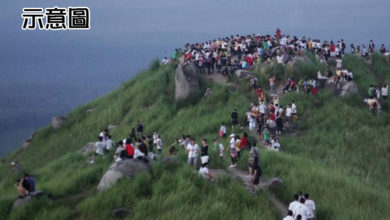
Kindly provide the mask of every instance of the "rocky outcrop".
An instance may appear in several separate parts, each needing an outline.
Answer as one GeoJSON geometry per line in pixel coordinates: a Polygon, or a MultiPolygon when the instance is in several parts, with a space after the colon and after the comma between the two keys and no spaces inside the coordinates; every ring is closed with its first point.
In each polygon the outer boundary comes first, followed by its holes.
{"type": "Polygon", "coordinates": [[[36,191],[38,192],[34,192],[27,196],[23,198],[18,198],[18,199],[14,201],[12,208],[12,210],[18,209],[21,206],[27,203],[33,199],[40,197],[44,195],[44,192],[40,191],[36,191]]]}
{"type": "Polygon", "coordinates": [[[36,131],[34,131],[32,135],[30,136],[32,137],[30,137],[23,142],[22,145],[23,148],[27,148],[29,146],[33,139],[36,134],[36,131]]]}
{"type": "Polygon", "coordinates": [[[355,81],[346,81],[340,82],[337,84],[331,79],[329,79],[325,84],[325,86],[324,87],[330,90],[334,95],[338,95],[342,97],[349,96],[347,95],[357,94],[358,92],[358,87],[355,81]]]}
{"type": "Polygon", "coordinates": [[[108,169],[101,179],[98,185],[97,190],[101,192],[109,188],[115,184],[118,180],[125,178],[131,178],[143,172],[151,173],[151,170],[148,164],[147,164],[142,161],[135,159],[128,159],[117,162],[113,162],[108,169]]]}
{"type": "Polygon", "coordinates": [[[109,132],[110,131],[118,127],[119,125],[114,124],[110,124],[108,127],[109,132]]]}
{"type": "Polygon", "coordinates": [[[273,188],[281,186],[283,183],[283,181],[281,179],[277,178],[273,178],[268,180],[264,183],[263,182],[263,187],[268,188],[273,188]]]}
{"type": "Polygon", "coordinates": [[[91,108],[87,109],[87,113],[93,113],[96,109],[96,107],[91,108]]]}
{"type": "Polygon", "coordinates": [[[359,93],[358,92],[358,88],[357,84],[353,81],[349,81],[344,83],[340,86],[340,96],[344,97],[350,95],[359,93]]]}
{"type": "Polygon", "coordinates": [[[65,121],[66,118],[61,116],[55,116],[57,117],[53,117],[51,121],[51,124],[54,129],[60,129],[63,125],[65,121]]]}
{"type": "Polygon", "coordinates": [[[128,216],[133,214],[133,210],[132,209],[124,208],[117,208],[119,209],[114,209],[112,212],[112,217],[117,218],[124,218],[128,216]]]}
{"type": "Polygon", "coordinates": [[[238,78],[248,78],[252,75],[254,75],[250,72],[251,71],[243,70],[239,69],[241,70],[236,70],[235,73],[238,78]]]}
{"type": "Polygon", "coordinates": [[[94,152],[96,150],[95,145],[96,147],[96,143],[94,142],[90,142],[86,144],[81,150],[81,154],[85,156],[92,152],[94,152]]]}
{"type": "Polygon", "coordinates": [[[178,101],[186,99],[191,93],[195,92],[199,92],[200,88],[200,78],[201,80],[199,68],[196,67],[194,63],[182,64],[183,63],[179,64],[176,70],[175,77],[175,97],[176,101],[178,101]]]}
{"type": "Polygon", "coordinates": [[[212,93],[213,92],[212,89],[208,88],[207,88],[204,94],[204,98],[207,99],[212,93]]]}

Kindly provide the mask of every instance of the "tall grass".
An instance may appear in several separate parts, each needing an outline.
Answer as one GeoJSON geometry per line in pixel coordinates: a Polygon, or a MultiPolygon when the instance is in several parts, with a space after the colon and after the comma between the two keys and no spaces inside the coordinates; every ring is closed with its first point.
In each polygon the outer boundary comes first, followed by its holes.
{"type": "MultiPolygon", "coordinates": [[[[263,191],[254,198],[239,184],[226,177],[221,177],[216,185],[204,180],[182,163],[166,167],[158,163],[154,166],[152,175],[142,174],[130,180],[124,179],[103,193],[96,193],[96,186],[112,160],[112,152],[103,158],[97,158],[94,164],[86,164],[87,158],[78,152],[88,142],[94,141],[99,131],[111,124],[119,124],[118,128],[111,131],[114,141],[128,136],[130,130],[139,119],[145,124],[145,134],[160,133],[165,145],[163,153],[183,134],[189,134],[197,139],[198,144],[203,137],[209,140],[211,167],[224,169],[229,163],[229,155],[225,153],[225,161],[220,160],[212,142],[216,136],[221,123],[226,123],[229,133],[241,134],[241,130],[230,131],[230,113],[235,107],[240,112],[242,127],[249,103],[255,100],[255,94],[245,80],[231,79],[231,83],[237,84],[238,88],[232,91],[224,85],[205,84],[214,91],[207,99],[197,96],[188,103],[176,103],[174,99],[174,79],[175,65],[160,65],[154,61],[149,69],[144,71],[109,94],[69,113],[64,127],[56,131],[50,127],[40,129],[29,147],[17,151],[2,159],[0,166],[0,219],[67,219],[71,218],[86,219],[111,219],[111,209],[125,207],[134,209],[134,219],[189,219],[213,218],[220,219],[280,219],[263,191]],[[11,211],[12,203],[16,197],[14,186],[16,177],[11,173],[9,165],[12,160],[19,160],[22,169],[36,176],[38,188],[52,194],[51,198],[45,197],[30,203],[16,211],[11,211]],[[88,108],[97,108],[93,113],[87,113],[88,108]]],[[[264,173],[263,179],[276,176],[283,179],[284,185],[274,191],[287,203],[297,190],[308,191],[317,202],[319,219],[385,219],[389,214],[386,207],[390,206],[388,157],[390,149],[388,137],[390,114],[372,115],[363,103],[361,94],[342,99],[321,91],[316,97],[295,93],[288,94],[280,101],[284,105],[292,100],[296,101],[299,113],[298,126],[305,133],[298,137],[285,136],[280,139],[283,152],[276,153],[262,150],[260,160],[264,173]]],[[[355,79],[361,89],[376,82],[378,75],[387,80],[385,73],[390,66],[382,57],[373,57],[373,67],[354,56],[345,56],[344,65],[355,74],[355,79]]],[[[272,64],[263,64],[254,71],[259,78],[262,87],[267,88],[269,75],[276,75],[281,82],[288,76],[309,77],[324,67],[312,56],[310,63],[299,63],[289,72],[285,67],[272,64]]],[[[248,153],[244,151],[238,165],[246,170],[248,153]]],[[[179,150],[178,161],[184,161],[186,157],[183,149],[178,146],[179,150]]],[[[222,139],[223,146],[228,147],[228,139],[222,139]]]]}

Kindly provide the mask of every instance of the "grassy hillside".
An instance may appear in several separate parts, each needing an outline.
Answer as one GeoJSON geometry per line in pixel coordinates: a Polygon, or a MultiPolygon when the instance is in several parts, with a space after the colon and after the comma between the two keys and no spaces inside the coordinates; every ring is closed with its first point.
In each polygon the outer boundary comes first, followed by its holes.
{"type": "MultiPolygon", "coordinates": [[[[128,207],[134,209],[133,219],[211,219],[280,219],[264,192],[252,197],[239,183],[223,177],[216,185],[199,178],[188,166],[167,166],[157,163],[153,166],[153,175],[143,174],[131,180],[123,180],[105,193],[96,193],[96,186],[112,160],[111,154],[97,159],[93,165],[86,163],[87,158],[78,152],[87,142],[94,141],[99,131],[111,124],[120,124],[111,133],[115,141],[128,136],[130,128],[135,126],[138,119],[142,120],[147,134],[159,131],[167,147],[178,137],[184,134],[190,134],[199,140],[205,138],[213,140],[222,121],[230,125],[230,112],[235,107],[243,117],[250,102],[256,99],[247,81],[232,79],[239,87],[231,92],[226,85],[205,84],[202,89],[213,88],[213,94],[207,99],[201,98],[202,92],[181,103],[174,102],[174,77],[175,65],[160,66],[155,60],[148,70],[144,71],[109,94],[69,113],[65,126],[57,131],[50,127],[40,129],[29,147],[21,149],[2,159],[0,167],[0,219],[65,219],[69,218],[88,219],[110,219],[112,208],[128,207]],[[14,185],[16,177],[11,173],[9,165],[12,160],[18,160],[23,170],[37,176],[37,188],[53,194],[52,198],[44,198],[31,202],[17,211],[11,211],[11,206],[17,195],[14,185]],[[89,108],[97,108],[93,113],[86,113],[89,108]]],[[[385,113],[376,116],[369,111],[362,101],[369,84],[390,83],[390,62],[380,55],[374,55],[371,65],[355,56],[345,56],[343,65],[353,72],[361,94],[343,99],[333,96],[324,90],[316,97],[300,94],[289,94],[283,97],[282,104],[295,99],[299,112],[298,126],[305,133],[298,137],[286,136],[281,138],[282,152],[261,151],[261,162],[265,178],[277,176],[284,180],[284,185],[274,191],[288,204],[296,190],[308,191],[317,204],[319,219],[386,219],[390,214],[390,191],[388,161],[390,139],[388,135],[390,118],[388,103],[384,103],[385,113]]],[[[276,65],[263,65],[256,70],[262,86],[266,88],[267,75],[277,75],[279,80],[290,76],[301,77],[315,75],[317,69],[326,69],[312,56],[312,62],[302,62],[292,68],[276,65]]],[[[217,161],[215,149],[211,149],[211,167],[225,168],[228,162],[217,161]]],[[[247,151],[240,161],[240,167],[247,168],[247,151]]],[[[181,149],[179,158],[184,160],[185,156],[181,149]]]]}

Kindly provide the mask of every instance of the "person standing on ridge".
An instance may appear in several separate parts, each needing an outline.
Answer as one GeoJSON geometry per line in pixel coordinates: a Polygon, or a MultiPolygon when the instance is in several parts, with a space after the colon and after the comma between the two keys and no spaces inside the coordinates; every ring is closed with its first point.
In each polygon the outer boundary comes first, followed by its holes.
{"type": "Polygon", "coordinates": [[[141,138],[143,136],[143,132],[144,128],[143,125],[140,120],[138,120],[137,129],[137,138],[141,138]]]}

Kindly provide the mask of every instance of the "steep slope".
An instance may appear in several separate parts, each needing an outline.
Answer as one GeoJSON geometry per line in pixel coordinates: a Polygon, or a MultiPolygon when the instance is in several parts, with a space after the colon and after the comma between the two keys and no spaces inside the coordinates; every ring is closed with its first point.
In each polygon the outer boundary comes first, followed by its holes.
{"type": "MultiPolygon", "coordinates": [[[[96,187],[103,173],[112,161],[111,155],[97,159],[93,165],[86,164],[87,158],[78,152],[87,142],[94,141],[99,131],[111,124],[120,125],[111,132],[114,140],[127,137],[131,127],[135,126],[138,119],[142,120],[147,134],[158,131],[163,138],[166,148],[183,134],[190,134],[198,139],[207,138],[211,142],[223,121],[230,126],[230,113],[233,108],[237,108],[242,118],[250,102],[255,102],[255,95],[247,81],[233,78],[229,81],[238,85],[236,89],[213,83],[203,85],[202,92],[207,86],[214,91],[206,100],[197,95],[178,103],[174,101],[174,79],[175,65],[159,66],[158,62],[153,62],[151,67],[106,96],[94,101],[71,112],[63,128],[57,131],[48,126],[39,130],[28,148],[19,150],[1,160],[0,199],[0,218],[5,219],[18,219],[22,218],[37,219],[69,218],[88,219],[106,219],[111,217],[112,208],[131,207],[134,212],[132,218],[139,219],[153,218],[172,219],[186,218],[201,219],[209,218],[222,219],[280,219],[264,191],[253,198],[239,183],[223,177],[216,185],[199,178],[188,166],[169,166],[158,163],[153,167],[153,176],[141,175],[132,180],[122,180],[114,187],[102,193],[96,193],[96,187]],[[11,211],[10,207],[16,196],[14,189],[15,179],[8,166],[12,160],[18,160],[23,170],[37,176],[37,188],[51,193],[52,197],[31,202],[17,211],[11,211]],[[86,111],[91,108],[97,108],[92,114],[86,111]]],[[[380,75],[388,84],[390,63],[380,56],[373,57],[372,65],[354,56],[345,56],[344,65],[353,72],[360,89],[360,95],[342,99],[322,90],[316,98],[305,94],[289,94],[283,97],[282,104],[295,99],[299,109],[298,127],[305,133],[298,137],[281,137],[282,153],[261,151],[261,163],[265,178],[279,176],[285,184],[274,192],[287,203],[298,190],[308,191],[316,202],[320,219],[384,219],[389,216],[390,196],[387,163],[390,149],[388,137],[389,125],[388,103],[384,105],[385,113],[378,115],[371,114],[362,101],[367,85],[375,84],[380,75]]],[[[312,56],[312,62],[303,62],[290,69],[279,65],[259,66],[255,72],[266,89],[268,75],[276,75],[280,82],[288,76],[302,77],[315,74],[317,70],[325,68],[312,56]]],[[[229,161],[218,161],[215,149],[211,149],[211,166],[215,168],[225,168],[229,161]]],[[[247,151],[239,162],[240,168],[247,169],[247,151]]],[[[184,161],[185,153],[181,148],[178,158],[184,161]]]]}

